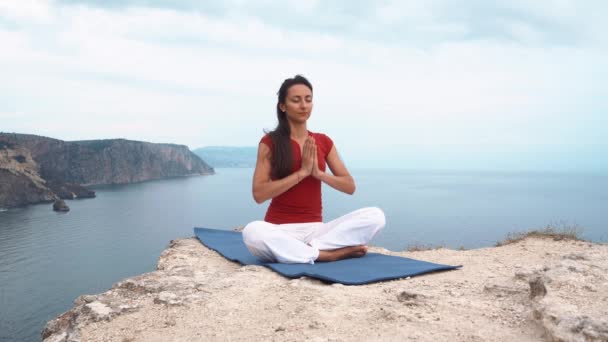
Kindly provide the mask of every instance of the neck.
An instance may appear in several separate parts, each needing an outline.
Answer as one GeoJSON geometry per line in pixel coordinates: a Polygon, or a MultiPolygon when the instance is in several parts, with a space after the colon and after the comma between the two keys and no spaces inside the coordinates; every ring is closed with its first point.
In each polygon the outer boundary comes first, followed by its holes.
{"type": "Polygon", "coordinates": [[[308,132],[306,122],[302,123],[294,123],[290,122],[291,138],[296,139],[300,139],[304,138],[308,136],[308,132]]]}

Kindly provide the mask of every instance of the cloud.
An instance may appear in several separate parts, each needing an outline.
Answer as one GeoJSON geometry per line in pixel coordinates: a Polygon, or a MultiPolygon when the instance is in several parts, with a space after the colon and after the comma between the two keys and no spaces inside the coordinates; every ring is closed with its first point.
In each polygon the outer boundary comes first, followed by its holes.
{"type": "Polygon", "coordinates": [[[6,19],[4,20],[17,21],[24,20],[30,23],[48,23],[52,10],[50,6],[50,2],[47,0],[22,0],[18,1],[4,1],[0,2],[0,17],[6,19]]]}
{"type": "Polygon", "coordinates": [[[542,1],[534,4],[518,1],[498,5],[480,1],[469,1],[466,6],[448,1],[386,1],[375,7],[372,2],[306,2],[236,1],[205,3],[201,2],[140,1],[99,3],[63,1],[0,5],[0,40],[4,48],[0,58],[0,113],[18,113],[2,118],[4,127],[69,139],[85,139],[118,136],[139,140],[174,142],[197,147],[205,145],[251,145],[258,141],[263,128],[273,128],[275,93],[282,79],[302,72],[315,84],[315,110],[310,124],[333,136],[345,155],[392,146],[443,146],[447,144],[475,145],[598,144],[604,140],[597,127],[607,124],[603,117],[606,107],[608,64],[605,60],[606,47],[596,29],[607,26],[591,14],[598,11],[587,3],[542,1]],[[360,139],[363,131],[370,139],[360,139]],[[226,132],[233,132],[228,142],[226,132]]]}
{"type": "Polygon", "coordinates": [[[462,40],[483,39],[550,45],[571,45],[583,42],[590,38],[601,39],[595,30],[598,24],[603,25],[603,21],[596,11],[606,6],[598,0],[581,1],[557,0],[490,2],[479,0],[471,0],[464,4],[457,1],[436,0],[420,1],[387,0],[383,1],[252,1],[230,0],[219,2],[179,1],[88,1],[68,0],[59,3],[78,4],[116,8],[152,8],[210,15],[219,18],[235,18],[250,16],[271,25],[294,31],[323,32],[345,36],[364,38],[368,40],[415,44],[422,46],[462,40]],[[528,41],[532,34],[537,39],[528,41]]]}

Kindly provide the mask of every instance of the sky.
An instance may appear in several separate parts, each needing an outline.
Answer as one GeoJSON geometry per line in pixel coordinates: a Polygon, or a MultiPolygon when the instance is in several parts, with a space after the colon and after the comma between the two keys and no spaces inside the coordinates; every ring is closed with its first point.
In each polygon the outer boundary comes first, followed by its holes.
{"type": "Polygon", "coordinates": [[[206,146],[256,146],[263,133],[276,127],[276,92],[284,79],[299,74],[306,76],[314,86],[314,108],[308,127],[310,131],[328,133],[348,167],[517,171],[608,171],[608,20],[608,2],[591,0],[525,0],[491,1],[422,0],[368,1],[344,0],[311,1],[225,0],[220,1],[116,0],[0,0],[0,131],[36,134],[66,140],[121,138],[144,141],[183,144],[193,149],[206,146]]]}

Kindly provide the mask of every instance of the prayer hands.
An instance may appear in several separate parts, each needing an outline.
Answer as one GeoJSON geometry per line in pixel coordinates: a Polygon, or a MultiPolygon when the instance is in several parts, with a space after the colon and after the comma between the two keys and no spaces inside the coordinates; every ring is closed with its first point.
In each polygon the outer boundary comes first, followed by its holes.
{"type": "Polygon", "coordinates": [[[300,171],[302,176],[305,177],[311,175],[316,178],[320,177],[321,172],[318,167],[317,152],[317,147],[314,138],[309,136],[306,140],[304,144],[302,155],[302,163],[300,171]]]}

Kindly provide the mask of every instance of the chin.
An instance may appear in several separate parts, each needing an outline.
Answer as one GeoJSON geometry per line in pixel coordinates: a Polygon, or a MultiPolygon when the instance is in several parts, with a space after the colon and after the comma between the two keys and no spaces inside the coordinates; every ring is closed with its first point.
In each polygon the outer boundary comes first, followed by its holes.
{"type": "Polygon", "coordinates": [[[292,122],[300,124],[305,123],[306,123],[308,119],[309,119],[311,115],[309,114],[305,116],[300,116],[300,115],[293,117],[288,117],[288,120],[292,121],[292,122]]]}

